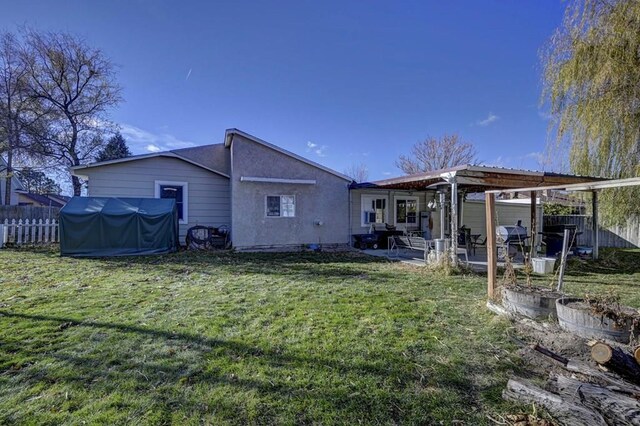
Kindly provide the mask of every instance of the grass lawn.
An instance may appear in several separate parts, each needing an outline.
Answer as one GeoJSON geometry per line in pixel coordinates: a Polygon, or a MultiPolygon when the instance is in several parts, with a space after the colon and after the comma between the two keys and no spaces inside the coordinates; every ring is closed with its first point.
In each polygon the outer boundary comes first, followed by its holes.
{"type": "MultiPolygon", "coordinates": [[[[60,258],[54,251],[1,250],[0,259],[0,424],[15,423],[50,424],[309,424],[451,424],[460,419],[467,424],[486,424],[489,417],[521,410],[502,401],[500,395],[510,373],[520,368],[506,335],[509,324],[485,310],[486,279],[479,276],[437,276],[420,269],[353,254],[206,254],[186,252],[163,256],[101,260],[60,258]]],[[[640,306],[637,275],[625,282],[615,271],[587,271],[579,267],[569,275],[569,290],[584,290],[586,281],[600,290],[612,286],[626,291],[635,306],[640,306]]]]}

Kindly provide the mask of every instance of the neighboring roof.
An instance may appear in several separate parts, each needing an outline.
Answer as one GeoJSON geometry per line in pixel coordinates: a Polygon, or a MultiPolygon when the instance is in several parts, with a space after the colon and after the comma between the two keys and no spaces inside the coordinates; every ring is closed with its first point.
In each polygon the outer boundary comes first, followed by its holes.
{"type": "Polygon", "coordinates": [[[76,173],[87,169],[106,166],[145,159],[159,157],[176,158],[207,170],[222,176],[229,178],[229,172],[228,159],[218,157],[226,157],[223,144],[211,144],[188,148],[147,154],[136,155],[114,160],[110,160],[83,165],[71,167],[72,174],[77,175],[81,175],[81,173],[76,173]]]}
{"type": "MultiPolygon", "coordinates": [[[[12,190],[15,191],[23,191],[24,187],[22,183],[18,178],[15,173],[12,177],[12,190]]],[[[0,154],[0,173],[6,171],[7,165],[7,163],[5,159],[0,154]]],[[[2,178],[1,174],[0,178],[2,178]]]]}
{"type": "Polygon", "coordinates": [[[225,139],[224,146],[228,148],[231,146],[234,135],[238,135],[256,143],[264,146],[287,156],[336,176],[349,182],[353,182],[353,179],[345,175],[327,167],[286,150],[268,142],[235,128],[225,130],[225,139]]]}
{"type": "Polygon", "coordinates": [[[65,203],[69,201],[72,197],[64,195],[56,194],[45,194],[46,196],[55,200],[58,200],[65,203]]]}
{"type": "Polygon", "coordinates": [[[481,191],[523,187],[534,187],[583,183],[606,180],[605,178],[516,169],[471,165],[461,165],[455,167],[428,172],[409,175],[366,183],[353,184],[351,187],[355,189],[362,188],[372,188],[418,190],[433,189],[440,185],[447,183],[447,179],[454,176],[460,188],[464,188],[469,192],[477,192],[481,191]]]}
{"type": "Polygon", "coordinates": [[[49,206],[59,208],[63,207],[65,204],[60,202],[53,198],[46,195],[25,192],[21,192],[20,195],[21,197],[25,197],[37,203],[41,204],[45,206],[49,206]]]}

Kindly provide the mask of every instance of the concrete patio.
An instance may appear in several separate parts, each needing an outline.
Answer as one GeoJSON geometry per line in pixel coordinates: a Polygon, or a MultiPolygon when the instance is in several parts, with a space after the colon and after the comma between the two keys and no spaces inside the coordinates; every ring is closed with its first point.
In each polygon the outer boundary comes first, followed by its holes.
{"type": "MultiPolygon", "coordinates": [[[[386,249],[367,249],[361,251],[368,255],[385,258],[389,260],[417,266],[425,266],[423,252],[415,250],[399,250],[397,256],[395,251],[391,253],[386,249]]],[[[468,266],[475,271],[480,272],[487,272],[487,254],[485,248],[477,248],[475,254],[472,252],[468,253],[468,266]]],[[[519,269],[523,267],[522,259],[519,255],[513,263],[514,269],[519,269]]],[[[465,264],[464,256],[458,256],[459,259],[462,264],[465,264]]],[[[504,262],[498,262],[498,267],[504,267],[504,262]]]]}

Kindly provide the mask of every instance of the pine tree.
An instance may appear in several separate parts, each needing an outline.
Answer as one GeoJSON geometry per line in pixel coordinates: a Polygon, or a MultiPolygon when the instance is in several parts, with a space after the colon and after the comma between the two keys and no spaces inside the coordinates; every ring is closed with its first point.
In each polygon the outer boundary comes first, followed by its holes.
{"type": "Polygon", "coordinates": [[[119,131],[113,136],[111,137],[103,149],[97,154],[96,159],[98,162],[118,159],[128,157],[132,155],[132,154],[128,147],[124,138],[119,131]]]}

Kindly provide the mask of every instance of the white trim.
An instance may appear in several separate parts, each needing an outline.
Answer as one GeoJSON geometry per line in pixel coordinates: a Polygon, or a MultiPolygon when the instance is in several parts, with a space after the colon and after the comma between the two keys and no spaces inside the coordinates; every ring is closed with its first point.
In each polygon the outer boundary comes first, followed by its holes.
{"type": "Polygon", "coordinates": [[[393,199],[394,219],[394,225],[399,226],[397,225],[401,225],[406,228],[407,226],[412,227],[418,227],[420,218],[420,201],[418,196],[412,196],[394,195],[393,199]],[[416,223],[413,224],[409,223],[399,223],[397,213],[397,200],[412,200],[416,201],[416,223]]]}
{"type": "Polygon", "coordinates": [[[119,159],[103,161],[89,164],[70,167],[72,175],[87,179],[87,175],[82,175],[76,172],[78,171],[98,167],[106,166],[133,161],[159,157],[175,158],[186,162],[211,172],[230,179],[230,176],[226,174],[210,168],[171,151],[165,151],[167,152],[162,152],[132,156],[119,159]]]}
{"type": "Polygon", "coordinates": [[[274,219],[284,218],[286,219],[295,218],[297,213],[296,212],[297,209],[296,206],[297,203],[295,195],[279,194],[266,194],[264,198],[265,202],[265,213],[264,211],[265,218],[274,219]],[[272,216],[268,215],[268,197],[280,197],[280,216],[272,216]],[[282,197],[289,197],[293,198],[293,216],[282,216],[282,197]]]}
{"type": "Polygon", "coordinates": [[[368,224],[364,222],[364,212],[365,198],[372,199],[384,199],[386,207],[385,208],[383,223],[388,223],[389,219],[389,208],[390,210],[389,201],[389,197],[386,195],[378,195],[374,193],[361,193],[360,208],[360,213],[359,211],[360,217],[361,227],[369,227],[373,224],[369,223],[368,224]]]}
{"type": "Polygon", "coordinates": [[[227,148],[231,146],[233,135],[239,135],[249,140],[269,148],[287,156],[324,171],[352,183],[353,179],[343,174],[324,166],[293,153],[270,143],[240,130],[233,128],[225,130],[225,141],[224,143],[227,148]]]}
{"type": "Polygon", "coordinates": [[[316,180],[312,179],[297,179],[277,178],[261,177],[241,176],[239,181],[246,182],[252,182],[273,183],[296,184],[316,185],[316,180]]]}
{"type": "Polygon", "coordinates": [[[179,220],[179,224],[185,225],[189,223],[188,209],[189,201],[188,186],[188,182],[170,181],[163,181],[156,180],[154,183],[155,190],[154,191],[154,198],[160,198],[160,186],[162,185],[183,186],[183,219],[179,220]]]}

